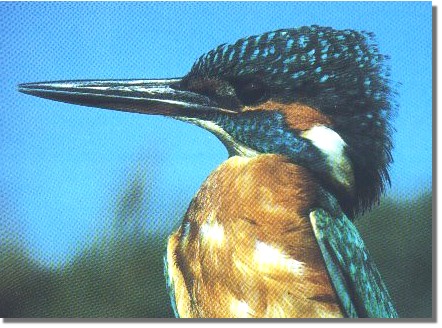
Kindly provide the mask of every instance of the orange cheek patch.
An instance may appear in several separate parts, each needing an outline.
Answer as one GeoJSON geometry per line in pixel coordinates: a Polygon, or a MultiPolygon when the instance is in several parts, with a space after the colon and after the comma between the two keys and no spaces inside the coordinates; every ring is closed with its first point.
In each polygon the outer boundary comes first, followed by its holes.
{"type": "Polygon", "coordinates": [[[303,104],[298,103],[286,104],[276,102],[271,100],[266,102],[255,107],[247,106],[243,108],[243,111],[266,110],[270,111],[275,110],[280,112],[284,114],[286,121],[290,128],[303,131],[311,128],[316,125],[324,125],[329,127],[333,127],[333,124],[329,117],[318,110],[303,104]]]}

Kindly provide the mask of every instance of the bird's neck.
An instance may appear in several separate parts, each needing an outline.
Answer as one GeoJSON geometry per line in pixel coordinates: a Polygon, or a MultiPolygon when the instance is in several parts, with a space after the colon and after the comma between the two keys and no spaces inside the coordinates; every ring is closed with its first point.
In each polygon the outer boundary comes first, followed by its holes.
{"type": "MultiPolygon", "coordinates": [[[[249,109],[245,112],[235,115],[220,114],[204,118],[176,118],[201,127],[213,133],[225,145],[230,157],[237,156],[249,158],[269,154],[277,154],[282,158],[287,159],[296,167],[301,166],[305,168],[303,175],[313,176],[321,181],[321,186],[326,189],[337,197],[347,214],[351,216],[351,210],[354,200],[354,178],[353,167],[347,152],[348,146],[338,133],[326,124],[331,124],[321,113],[309,107],[295,104],[288,107],[277,103],[271,102],[263,105],[258,109],[249,109]],[[306,118],[299,119],[301,111],[307,113],[306,118]],[[281,112],[266,108],[282,108],[281,112]]],[[[286,166],[281,166],[278,171],[282,175],[284,167],[290,167],[286,162],[286,166]]],[[[270,156],[265,159],[270,162],[270,156]]]]}

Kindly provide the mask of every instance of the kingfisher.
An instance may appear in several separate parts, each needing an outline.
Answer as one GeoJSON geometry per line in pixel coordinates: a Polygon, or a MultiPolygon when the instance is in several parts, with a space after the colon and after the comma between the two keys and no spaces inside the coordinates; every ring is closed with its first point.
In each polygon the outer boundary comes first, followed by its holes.
{"type": "Polygon", "coordinates": [[[190,318],[394,318],[398,316],[386,286],[353,221],[357,215],[377,204],[389,180],[388,168],[392,161],[391,118],[395,110],[394,93],[389,75],[388,57],[380,53],[372,33],[313,25],[273,31],[241,39],[231,44],[223,44],[200,57],[184,77],[171,79],[79,80],[28,83],[19,85],[19,91],[27,94],[73,104],[137,113],[166,116],[201,127],[214,134],[228,150],[228,159],[210,174],[192,200],[180,226],[169,238],[165,259],[165,270],[173,308],[177,317],[190,318]]]}

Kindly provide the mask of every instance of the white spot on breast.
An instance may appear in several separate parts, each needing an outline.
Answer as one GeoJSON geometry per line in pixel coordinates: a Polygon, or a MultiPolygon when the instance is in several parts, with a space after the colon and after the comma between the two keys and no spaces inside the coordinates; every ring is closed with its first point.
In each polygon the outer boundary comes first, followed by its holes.
{"type": "Polygon", "coordinates": [[[230,310],[232,314],[233,317],[240,318],[246,318],[250,317],[251,310],[246,302],[233,299],[230,305],[230,310]]]}
{"type": "Polygon", "coordinates": [[[304,263],[296,260],[274,247],[263,242],[257,241],[256,243],[254,255],[254,260],[257,265],[258,270],[266,272],[271,272],[275,270],[275,269],[279,269],[293,273],[293,274],[302,275],[304,270],[304,263]]]}
{"type": "Polygon", "coordinates": [[[220,247],[222,244],[224,240],[224,229],[222,225],[215,221],[208,221],[201,226],[201,237],[203,242],[207,242],[210,246],[215,246],[220,247]]]}

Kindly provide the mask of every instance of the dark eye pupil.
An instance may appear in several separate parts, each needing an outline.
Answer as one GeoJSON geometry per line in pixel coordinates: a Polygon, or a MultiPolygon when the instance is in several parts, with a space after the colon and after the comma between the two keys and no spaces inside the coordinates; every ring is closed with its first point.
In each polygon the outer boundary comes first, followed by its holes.
{"type": "Polygon", "coordinates": [[[266,93],[265,87],[262,83],[253,81],[255,82],[251,82],[245,83],[239,86],[238,87],[236,91],[238,96],[243,104],[246,105],[252,105],[258,103],[263,100],[264,100],[266,93]]]}

